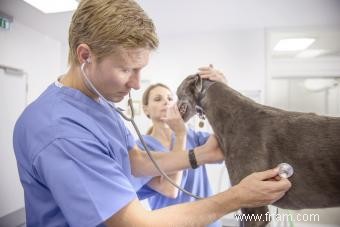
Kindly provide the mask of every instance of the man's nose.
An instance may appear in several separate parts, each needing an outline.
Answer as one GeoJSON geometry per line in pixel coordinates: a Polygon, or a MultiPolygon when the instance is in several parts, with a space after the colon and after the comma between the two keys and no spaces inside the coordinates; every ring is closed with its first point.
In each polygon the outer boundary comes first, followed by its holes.
{"type": "Polygon", "coordinates": [[[133,74],[132,74],[129,79],[128,83],[128,87],[132,88],[136,90],[140,89],[140,74],[141,73],[137,72],[133,74]]]}

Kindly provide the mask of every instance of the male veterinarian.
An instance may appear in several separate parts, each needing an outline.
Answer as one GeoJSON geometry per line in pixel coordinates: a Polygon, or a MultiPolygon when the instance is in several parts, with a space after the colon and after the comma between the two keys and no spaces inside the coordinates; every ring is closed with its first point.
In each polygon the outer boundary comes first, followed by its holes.
{"type": "MultiPolygon", "coordinates": [[[[278,170],[274,169],[252,174],[230,189],[211,197],[194,202],[169,207],[153,211],[145,210],[137,198],[135,191],[139,186],[132,182],[132,176],[155,176],[159,174],[143,151],[138,149],[131,135],[118,114],[103,98],[113,103],[121,100],[133,89],[140,89],[140,70],[147,65],[150,53],[159,46],[153,22],[134,0],[82,0],[73,16],[69,31],[69,42],[70,48],[69,57],[70,69],[54,83],[49,86],[36,101],[27,107],[16,123],[14,135],[14,145],[21,181],[24,188],[27,226],[41,227],[58,226],[116,226],[120,227],[141,226],[204,226],[218,219],[225,214],[243,207],[253,207],[269,204],[281,198],[290,187],[290,182],[284,178],[278,181],[265,181],[278,175],[278,170]],[[97,92],[86,81],[86,76],[93,84],[97,92]],[[97,91],[104,97],[98,98],[97,91]]],[[[162,153],[153,152],[155,158],[163,170],[169,173],[190,167],[188,152],[180,149],[176,152],[162,153]]],[[[215,138],[211,136],[206,144],[194,150],[198,164],[218,162],[223,159],[215,138]]],[[[174,128],[179,120],[178,110],[174,108],[168,113],[167,122],[174,128]]]]}

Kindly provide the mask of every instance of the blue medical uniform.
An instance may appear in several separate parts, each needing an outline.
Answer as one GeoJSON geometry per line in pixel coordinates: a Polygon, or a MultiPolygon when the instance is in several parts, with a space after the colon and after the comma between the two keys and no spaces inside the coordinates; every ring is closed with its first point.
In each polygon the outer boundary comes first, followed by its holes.
{"type": "MultiPolygon", "coordinates": [[[[191,169],[183,170],[182,180],[180,186],[190,192],[203,198],[212,195],[212,192],[207,174],[206,166],[202,165],[195,169],[191,169]]],[[[178,196],[173,199],[162,195],[151,188],[146,184],[137,192],[139,198],[142,199],[148,198],[148,201],[151,209],[158,209],[172,205],[186,202],[195,201],[196,199],[188,195],[181,191],[179,191],[178,196]]],[[[209,133],[200,132],[196,132],[190,129],[187,132],[187,142],[186,146],[188,150],[192,149],[205,143],[209,137],[209,133]]],[[[143,138],[150,151],[156,151],[167,152],[170,150],[163,146],[158,140],[153,137],[149,135],[143,135],[143,138]]],[[[222,222],[218,221],[207,226],[211,227],[220,227],[222,222]]],[[[137,141],[137,145],[142,149],[145,150],[143,146],[140,141],[137,141]]],[[[174,135],[171,141],[174,141],[174,135]]]]}
{"type": "Polygon", "coordinates": [[[135,144],[133,137],[124,124],[120,116],[103,102],[93,100],[78,90],[67,87],[62,87],[52,83],[35,102],[27,107],[18,120],[15,126],[13,142],[19,170],[20,179],[24,188],[27,227],[74,226],[88,227],[101,226],[103,222],[130,202],[137,198],[136,191],[140,186],[133,184],[128,152],[135,144]]]}

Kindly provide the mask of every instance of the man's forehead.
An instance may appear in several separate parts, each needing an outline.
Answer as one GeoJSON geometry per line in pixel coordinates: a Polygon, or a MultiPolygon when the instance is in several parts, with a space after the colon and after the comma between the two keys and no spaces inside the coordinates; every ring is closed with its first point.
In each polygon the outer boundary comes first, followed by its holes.
{"type": "Polygon", "coordinates": [[[128,48],[130,49],[124,48],[120,48],[117,50],[117,54],[123,59],[126,60],[141,61],[146,59],[144,58],[148,58],[151,52],[151,50],[144,48],[128,48]]]}

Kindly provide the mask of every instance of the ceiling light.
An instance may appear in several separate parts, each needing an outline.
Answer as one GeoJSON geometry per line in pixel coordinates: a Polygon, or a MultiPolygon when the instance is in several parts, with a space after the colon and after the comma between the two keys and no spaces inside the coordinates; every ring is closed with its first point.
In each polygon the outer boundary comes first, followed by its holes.
{"type": "Polygon", "coordinates": [[[325,51],[327,50],[319,49],[311,49],[309,50],[305,50],[296,55],[296,57],[301,58],[311,58],[319,56],[327,52],[325,51]]]}
{"type": "Polygon", "coordinates": [[[315,40],[316,39],[310,38],[290,38],[288,39],[282,39],[278,42],[274,48],[274,51],[296,51],[303,50],[309,47],[315,40]]]}
{"type": "Polygon", "coordinates": [[[74,0],[23,0],[27,3],[31,5],[44,13],[55,13],[69,11],[75,10],[77,8],[78,2],[74,0]]]}
{"type": "Polygon", "coordinates": [[[320,79],[317,78],[313,79],[307,79],[304,81],[304,85],[306,89],[310,91],[317,92],[323,91],[327,89],[329,89],[338,85],[338,81],[334,79],[320,79]]]}

